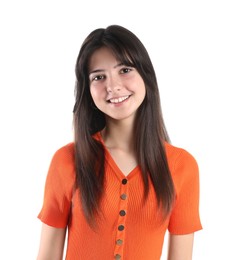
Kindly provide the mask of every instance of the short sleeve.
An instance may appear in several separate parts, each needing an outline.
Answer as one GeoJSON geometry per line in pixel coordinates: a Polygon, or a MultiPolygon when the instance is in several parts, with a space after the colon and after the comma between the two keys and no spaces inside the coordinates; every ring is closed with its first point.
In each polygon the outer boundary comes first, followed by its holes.
{"type": "Polygon", "coordinates": [[[53,157],[51,161],[46,179],[44,192],[44,196],[43,205],[38,217],[42,222],[48,225],[58,228],[64,228],[67,226],[71,208],[71,203],[72,191],[74,183],[74,164],[73,155],[69,145],[67,145],[56,152],[53,157]]]}
{"type": "Polygon", "coordinates": [[[172,174],[173,175],[176,192],[176,199],[174,207],[171,214],[168,229],[171,234],[189,234],[202,229],[199,212],[199,170],[198,165],[195,159],[191,154],[182,149],[180,154],[176,160],[172,174]]]}

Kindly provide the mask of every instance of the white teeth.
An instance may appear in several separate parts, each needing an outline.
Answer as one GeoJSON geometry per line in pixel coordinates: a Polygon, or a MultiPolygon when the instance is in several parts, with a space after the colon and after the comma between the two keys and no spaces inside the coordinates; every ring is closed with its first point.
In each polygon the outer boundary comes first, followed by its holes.
{"type": "Polygon", "coordinates": [[[129,94],[128,96],[120,97],[121,98],[110,99],[110,102],[113,103],[119,103],[129,98],[129,94]]]}

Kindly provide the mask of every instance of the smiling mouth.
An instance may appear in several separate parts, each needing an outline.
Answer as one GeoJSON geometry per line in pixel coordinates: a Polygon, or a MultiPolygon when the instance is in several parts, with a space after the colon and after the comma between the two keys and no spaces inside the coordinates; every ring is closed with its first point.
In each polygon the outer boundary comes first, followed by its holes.
{"type": "Polygon", "coordinates": [[[115,104],[120,103],[126,100],[131,96],[129,95],[126,96],[117,98],[114,98],[107,101],[110,103],[111,103],[115,104]]]}

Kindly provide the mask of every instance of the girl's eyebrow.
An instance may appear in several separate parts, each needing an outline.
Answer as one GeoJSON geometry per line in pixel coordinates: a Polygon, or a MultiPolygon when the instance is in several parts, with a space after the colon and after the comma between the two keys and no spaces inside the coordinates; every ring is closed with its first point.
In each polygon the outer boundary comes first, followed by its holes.
{"type": "Polygon", "coordinates": [[[102,72],[105,71],[101,69],[98,69],[94,70],[90,72],[89,71],[89,75],[93,74],[94,73],[102,72]]]}
{"type": "MultiPolygon", "coordinates": [[[[94,70],[90,72],[89,71],[89,75],[94,74],[92,73],[97,73],[105,71],[106,70],[101,69],[97,69],[95,70],[94,70]]],[[[124,65],[123,63],[119,63],[117,64],[112,68],[116,68],[124,65]]]]}

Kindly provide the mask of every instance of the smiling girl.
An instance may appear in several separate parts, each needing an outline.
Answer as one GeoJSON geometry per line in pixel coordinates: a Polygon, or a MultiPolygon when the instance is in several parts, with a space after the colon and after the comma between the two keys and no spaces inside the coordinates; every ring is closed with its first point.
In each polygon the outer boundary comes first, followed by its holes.
{"type": "Polygon", "coordinates": [[[76,63],[76,100],[74,108],[74,142],[61,147],[53,156],[47,176],[43,206],[38,216],[43,223],[38,260],[62,259],[66,233],[68,232],[66,259],[72,260],[77,259],[89,260],[94,259],[152,260],[160,259],[162,250],[165,232],[169,231],[168,260],[192,260],[192,253],[194,232],[202,229],[199,214],[199,175],[197,163],[193,156],[185,150],[171,145],[163,120],[156,77],[149,55],[140,40],[129,30],[115,24],[103,29],[97,29],[90,33],[82,45],[76,63]]]}

